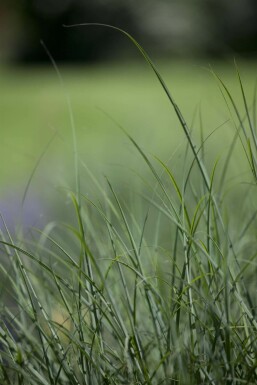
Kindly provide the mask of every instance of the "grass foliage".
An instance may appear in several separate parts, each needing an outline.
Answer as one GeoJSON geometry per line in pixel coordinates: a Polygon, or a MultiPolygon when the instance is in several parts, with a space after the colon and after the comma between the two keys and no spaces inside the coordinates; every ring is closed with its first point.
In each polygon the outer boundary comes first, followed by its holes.
{"type": "MultiPolygon", "coordinates": [[[[94,174],[87,170],[88,178],[103,197],[93,202],[80,190],[79,175],[85,165],[76,158],[75,163],[77,185],[75,193],[68,192],[74,208],[71,223],[50,223],[41,231],[37,231],[37,241],[26,239],[15,240],[3,218],[4,229],[1,233],[1,269],[0,380],[1,384],[37,385],[156,384],[257,384],[257,344],[256,289],[254,282],[256,271],[256,202],[255,195],[257,175],[256,96],[249,107],[239,72],[238,78],[245,111],[240,111],[235,100],[222,80],[215,75],[231,115],[231,121],[235,129],[234,138],[223,162],[218,158],[211,167],[205,150],[208,136],[197,145],[191,131],[158,71],[141,46],[127,34],[153,69],[176,115],[187,140],[179,170],[173,170],[172,165],[160,159],[148,156],[139,144],[121,127],[128,139],[141,157],[149,172],[149,180],[143,180],[140,194],[134,192],[130,203],[107,178],[104,186],[100,185],[94,174]],[[239,144],[243,152],[247,170],[236,183],[229,180],[229,165],[236,156],[235,148],[239,144]]],[[[76,141],[74,132],[74,150],[76,141]]]]}

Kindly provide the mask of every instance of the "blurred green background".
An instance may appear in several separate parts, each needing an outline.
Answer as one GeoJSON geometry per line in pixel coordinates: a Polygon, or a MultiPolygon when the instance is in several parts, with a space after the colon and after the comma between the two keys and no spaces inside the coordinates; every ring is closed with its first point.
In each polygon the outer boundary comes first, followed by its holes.
{"type": "MultiPolygon", "coordinates": [[[[126,187],[139,178],[136,174],[145,175],[145,166],[125,136],[108,114],[128,131],[149,155],[154,154],[174,164],[173,168],[179,170],[182,162],[180,149],[185,147],[186,141],[173,111],[152,71],[131,42],[118,32],[101,27],[64,28],[63,24],[94,22],[112,24],[129,32],[141,43],[156,63],[193,131],[195,138],[200,140],[200,122],[202,121],[204,137],[221,125],[208,141],[208,157],[211,165],[218,156],[222,157],[229,147],[234,133],[228,110],[214,78],[210,72],[210,64],[226,83],[240,106],[242,102],[233,62],[236,57],[251,106],[256,76],[257,30],[257,2],[248,0],[166,1],[111,1],[96,0],[92,1],[66,0],[51,2],[47,0],[1,1],[0,10],[0,124],[1,141],[0,156],[0,184],[1,209],[8,217],[7,201],[13,196],[11,206],[20,206],[23,194],[29,184],[28,198],[31,203],[33,195],[40,203],[36,216],[40,218],[51,200],[58,199],[59,186],[74,186],[74,161],[71,120],[73,119],[77,137],[79,158],[100,180],[105,174],[126,187]],[[49,58],[39,40],[44,42],[56,62],[62,77],[61,83],[49,58]]],[[[82,184],[85,193],[91,194],[89,177],[80,162],[82,184]]],[[[243,162],[239,161],[240,166],[243,173],[243,162]]],[[[33,224],[39,223],[34,217],[33,224]]],[[[234,169],[239,172],[237,163],[234,169]]]]}

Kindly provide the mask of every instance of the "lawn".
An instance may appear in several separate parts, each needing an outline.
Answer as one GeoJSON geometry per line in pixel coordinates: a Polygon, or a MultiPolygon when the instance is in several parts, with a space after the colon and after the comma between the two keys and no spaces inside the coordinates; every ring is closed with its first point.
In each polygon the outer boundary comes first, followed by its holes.
{"type": "MultiPolygon", "coordinates": [[[[111,119],[106,118],[105,113],[109,115],[127,130],[143,147],[148,153],[170,157],[185,139],[174,113],[169,103],[150,68],[142,59],[142,63],[119,64],[100,66],[69,68],[59,65],[64,86],[60,85],[58,77],[50,64],[43,68],[5,68],[0,70],[1,86],[0,104],[1,128],[1,144],[0,161],[1,183],[16,180],[22,182],[29,174],[55,131],[57,134],[42,162],[41,170],[46,167],[47,159],[51,161],[51,173],[58,180],[52,168],[53,162],[65,173],[72,163],[71,127],[69,110],[65,93],[69,96],[77,136],[79,156],[100,172],[111,172],[113,162],[118,166],[130,165],[133,169],[133,158],[130,147],[123,135],[111,119]]],[[[159,68],[176,101],[190,126],[195,115],[193,126],[196,137],[199,133],[199,110],[201,110],[204,136],[220,125],[224,124],[213,137],[223,137],[217,155],[221,155],[221,148],[228,146],[233,128],[229,122],[225,123],[229,118],[229,114],[215,79],[208,69],[208,60],[197,63],[160,62],[159,68]]],[[[233,63],[215,63],[213,67],[229,87],[237,102],[242,105],[237,78],[233,63]]],[[[251,103],[255,79],[255,70],[254,63],[241,63],[240,68],[246,90],[251,103]]]]}

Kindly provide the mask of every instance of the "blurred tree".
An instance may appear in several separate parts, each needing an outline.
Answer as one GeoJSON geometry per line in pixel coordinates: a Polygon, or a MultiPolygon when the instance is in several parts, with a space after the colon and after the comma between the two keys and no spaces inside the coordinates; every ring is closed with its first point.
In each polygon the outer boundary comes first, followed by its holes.
{"type": "Polygon", "coordinates": [[[256,56],[257,52],[257,0],[236,0],[232,2],[226,0],[226,20],[224,20],[223,30],[226,41],[233,51],[240,52],[241,54],[252,55],[256,56]]]}
{"type": "Polygon", "coordinates": [[[86,22],[97,22],[115,25],[126,30],[132,34],[149,50],[164,55],[208,55],[221,56],[238,53],[256,55],[257,37],[257,0],[140,0],[83,0],[2,0],[0,7],[0,43],[2,47],[1,51],[20,62],[40,62],[48,60],[47,56],[40,44],[41,38],[57,61],[94,61],[111,58],[118,54],[130,55],[134,50],[131,44],[124,43],[124,37],[115,31],[97,27],[91,27],[68,29],[63,28],[62,24],[74,24],[86,22]]]}
{"type": "Polygon", "coordinates": [[[78,0],[37,0],[22,0],[25,4],[23,11],[23,18],[26,22],[25,25],[29,32],[26,34],[27,38],[27,42],[20,57],[21,61],[43,61],[48,59],[38,41],[42,39],[56,60],[73,61],[93,61],[108,58],[116,51],[121,42],[121,37],[113,31],[98,27],[94,27],[67,29],[63,28],[63,24],[73,24],[87,22],[95,22],[118,25],[122,26],[128,30],[136,30],[131,13],[131,9],[124,3],[119,3],[115,1],[111,1],[107,3],[100,0],[83,1],[78,0]]]}
{"type": "Polygon", "coordinates": [[[242,55],[247,55],[256,56],[257,52],[257,0],[209,0],[205,2],[201,2],[204,9],[205,14],[208,19],[207,25],[212,31],[212,36],[211,43],[207,48],[206,53],[216,56],[223,56],[229,54],[233,56],[238,53],[242,55]]]}
{"type": "Polygon", "coordinates": [[[122,3],[115,0],[107,2],[100,0],[91,0],[87,1],[79,0],[13,0],[7,5],[0,7],[0,16],[2,8],[6,10],[3,18],[9,19],[9,15],[14,14],[18,15],[21,25],[20,32],[22,39],[17,36],[18,44],[15,44],[16,54],[16,59],[20,62],[33,63],[47,61],[49,60],[46,54],[39,43],[42,39],[56,60],[61,61],[93,61],[110,58],[117,52],[122,44],[122,36],[116,32],[112,30],[104,28],[94,27],[67,29],[63,25],[91,22],[97,22],[119,26],[129,31],[135,32],[137,28],[133,16],[133,10],[126,2],[122,3]]]}

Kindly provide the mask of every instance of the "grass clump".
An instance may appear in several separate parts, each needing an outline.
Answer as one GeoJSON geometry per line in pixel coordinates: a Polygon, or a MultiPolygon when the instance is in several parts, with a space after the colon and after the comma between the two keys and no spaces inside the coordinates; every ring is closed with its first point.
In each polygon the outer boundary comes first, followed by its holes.
{"type": "MultiPolygon", "coordinates": [[[[92,201],[81,191],[78,174],[76,193],[68,192],[74,208],[71,223],[49,223],[43,231],[38,231],[38,240],[15,241],[2,216],[4,227],[1,233],[1,255],[2,299],[0,329],[0,384],[80,385],[113,384],[255,384],[257,379],[257,334],[256,301],[254,278],[256,270],[256,237],[254,229],[256,218],[255,200],[257,153],[255,107],[249,109],[239,72],[239,82],[244,102],[244,111],[242,116],[230,92],[218,77],[218,81],[231,114],[231,121],[235,127],[235,135],[224,161],[218,160],[211,167],[205,150],[206,139],[196,146],[191,132],[158,71],[140,45],[127,35],[135,44],[152,68],[166,94],[186,136],[187,143],[183,151],[183,162],[178,170],[158,158],[150,158],[126,131],[121,127],[128,139],[140,155],[149,173],[139,196],[133,192],[131,205],[128,198],[118,193],[116,187],[107,179],[104,187],[98,183],[94,175],[86,170],[103,197],[97,201],[92,201]],[[231,184],[228,175],[238,142],[243,152],[247,171],[236,186],[231,184]],[[240,205],[239,212],[234,209],[240,205]]],[[[76,158],[76,173],[87,167],[76,158]]]]}

